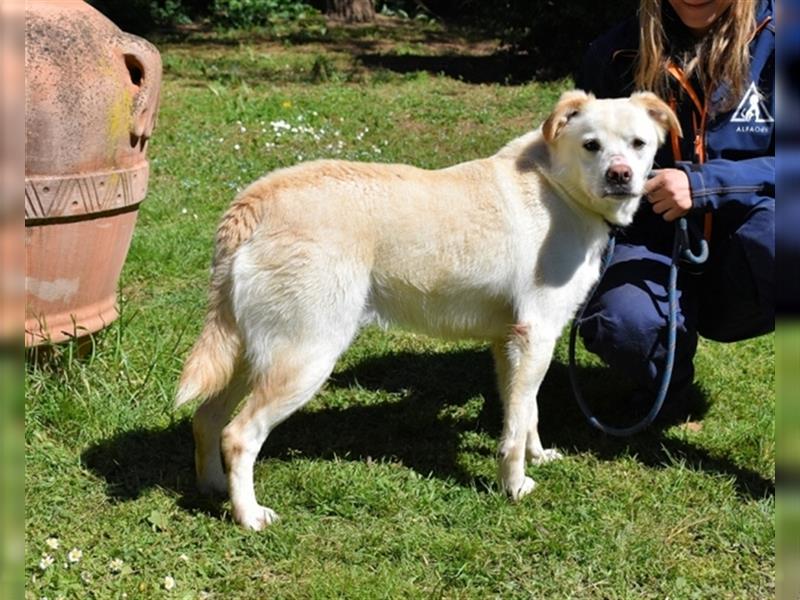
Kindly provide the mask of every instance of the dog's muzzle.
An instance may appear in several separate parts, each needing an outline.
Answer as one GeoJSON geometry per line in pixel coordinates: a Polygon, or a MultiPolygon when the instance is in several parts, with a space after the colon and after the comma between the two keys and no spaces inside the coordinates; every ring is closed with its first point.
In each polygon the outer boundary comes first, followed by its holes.
{"type": "Polygon", "coordinates": [[[634,195],[632,189],[631,183],[633,178],[633,170],[627,165],[618,163],[613,165],[608,168],[605,174],[605,178],[604,195],[614,197],[627,198],[634,195]]]}

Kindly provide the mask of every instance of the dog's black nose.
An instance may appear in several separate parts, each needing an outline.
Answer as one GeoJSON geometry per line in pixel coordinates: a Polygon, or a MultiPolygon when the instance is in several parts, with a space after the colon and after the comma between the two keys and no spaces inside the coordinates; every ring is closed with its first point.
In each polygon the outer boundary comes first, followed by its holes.
{"type": "Polygon", "coordinates": [[[606,173],[606,179],[608,183],[617,184],[625,184],[629,183],[632,177],[632,169],[626,165],[616,164],[609,168],[606,173]]]}

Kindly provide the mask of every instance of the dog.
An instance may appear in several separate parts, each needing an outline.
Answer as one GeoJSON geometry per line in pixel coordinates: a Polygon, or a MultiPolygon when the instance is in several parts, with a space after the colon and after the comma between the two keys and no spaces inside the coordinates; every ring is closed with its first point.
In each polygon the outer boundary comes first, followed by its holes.
{"type": "Polygon", "coordinates": [[[229,493],[235,522],[256,531],[278,519],[274,511],[257,503],[253,482],[253,465],[269,431],[309,401],[330,375],[336,362],[364,323],[395,325],[436,336],[490,341],[505,415],[497,460],[501,488],[515,502],[532,491],[535,483],[525,472],[526,460],[536,465],[561,457],[555,449],[544,449],[538,433],[537,392],[548,368],[558,336],[596,282],[610,228],[631,223],[656,151],[670,129],[681,130],[673,111],[654,94],[642,92],[623,99],[602,99],[577,90],[565,92],[541,127],[509,143],[493,156],[438,170],[425,170],[405,165],[321,160],[271,172],[237,194],[217,229],[207,314],[202,332],[186,360],[176,396],[176,407],[196,398],[204,399],[193,418],[197,480],[201,491],[229,493]],[[247,396],[240,412],[228,423],[236,406],[247,396]]]}

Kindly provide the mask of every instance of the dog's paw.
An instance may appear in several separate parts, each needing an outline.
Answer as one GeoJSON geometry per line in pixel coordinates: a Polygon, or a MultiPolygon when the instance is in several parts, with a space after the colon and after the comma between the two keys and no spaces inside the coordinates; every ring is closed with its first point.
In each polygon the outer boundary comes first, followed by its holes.
{"type": "Polygon", "coordinates": [[[240,525],[246,529],[255,531],[259,531],[279,520],[279,516],[272,509],[258,505],[257,504],[254,509],[238,515],[234,510],[234,520],[240,525]]]}
{"type": "Polygon", "coordinates": [[[532,478],[525,476],[519,484],[510,484],[504,483],[503,486],[508,496],[513,502],[517,502],[522,498],[532,492],[536,485],[535,481],[532,478]]]}
{"type": "Polygon", "coordinates": [[[532,465],[542,465],[552,461],[561,459],[564,457],[560,452],[553,448],[543,449],[536,451],[528,450],[527,455],[528,462],[532,465]]]}

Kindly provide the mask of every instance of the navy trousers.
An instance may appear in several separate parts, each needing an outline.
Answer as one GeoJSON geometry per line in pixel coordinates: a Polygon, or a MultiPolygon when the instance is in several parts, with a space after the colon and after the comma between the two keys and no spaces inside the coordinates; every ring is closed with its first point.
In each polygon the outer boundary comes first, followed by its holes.
{"type": "MultiPolygon", "coordinates": [[[[671,258],[671,240],[664,239],[660,244],[618,241],[611,262],[602,279],[601,283],[588,304],[578,329],[588,350],[598,355],[610,366],[621,371],[634,381],[643,393],[653,395],[659,390],[666,360],[668,331],[668,287],[671,258]]],[[[681,269],[678,278],[677,292],[678,296],[676,354],[668,399],[683,393],[692,381],[694,372],[693,361],[698,339],[697,322],[699,303],[696,276],[681,269]]]]}

